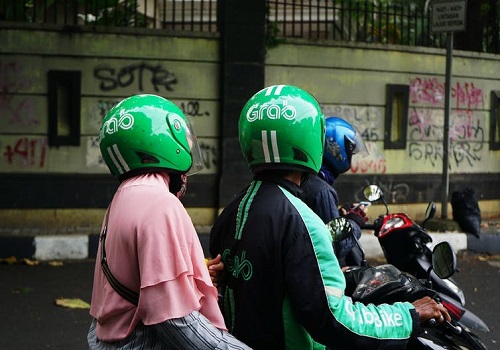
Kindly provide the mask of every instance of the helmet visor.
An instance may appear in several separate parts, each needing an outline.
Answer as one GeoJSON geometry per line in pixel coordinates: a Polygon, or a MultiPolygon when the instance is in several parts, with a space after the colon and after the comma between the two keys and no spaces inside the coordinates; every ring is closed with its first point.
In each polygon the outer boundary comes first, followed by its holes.
{"type": "Polygon", "coordinates": [[[353,150],[352,154],[359,154],[364,157],[368,155],[369,153],[365,144],[360,133],[356,131],[353,142],[355,146],[355,148],[353,150]]]}
{"type": "Polygon", "coordinates": [[[205,168],[200,148],[196,137],[193,131],[192,125],[188,119],[186,119],[186,136],[189,146],[192,160],[192,164],[186,175],[191,175],[197,173],[205,168]]]}

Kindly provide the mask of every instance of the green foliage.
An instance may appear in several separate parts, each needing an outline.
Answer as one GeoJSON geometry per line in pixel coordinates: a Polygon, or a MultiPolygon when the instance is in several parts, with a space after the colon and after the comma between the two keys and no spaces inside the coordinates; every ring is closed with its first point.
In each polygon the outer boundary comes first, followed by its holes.
{"type": "Polygon", "coordinates": [[[280,30],[279,28],[279,24],[275,22],[271,22],[269,21],[267,22],[266,35],[265,41],[266,45],[266,49],[268,49],[276,47],[284,41],[284,39],[279,37],[280,30]]]}
{"type": "Polygon", "coordinates": [[[500,47],[499,48],[500,29],[500,25],[499,21],[500,17],[500,2],[496,1],[494,5],[490,2],[483,1],[480,5],[481,20],[480,22],[484,24],[482,39],[482,46],[484,52],[488,52],[499,53],[500,47]]]}
{"type": "Polygon", "coordinates": [[[32,22],[32,17],[31,13],[33,8],[33,1],[4,0],[0,0],[0,19],[3,20],[13,21],[32,22]]]}
{"type": "Polygon", "coordinates": [[[47,13],[54,12],[57,14],[58,11],[72,13],[73,9],[70,10],[70,5],[76,5],[80,11],[85,10],[89,13],[81,14],[88,17],[84,24],[94,24],[120,26],[146,27],[146,17],[137,11],[138,4],[138,0],[79,0],[72,2],[64,2],[53,0],[46,0],[42,1],[32,0],[0,0],[0,20],[27,22],[43,22],[47,13]],[[87,15],[93,15],[90,20],[87,15]]]}
{"type": "Polygon", "coordinates": [[[265,40],[266,50],[277,46],[284,41],[284,39],[279,37],[280,32],[279,23],[275,22],[271,22],[270,19],[269,21],[271,8],[270,7],[268,2],[266,5],[266,36],[265,40]]]}
{"type": "MultiPolygon", "coordinates": [[[[115,5],[106,7],[99,8],[97,19],[94,24],[105,25],[110,25],[126,27],[145,27],[147,22],[145,16],[137,11],[138,4],[137,0],[119,1],[114,0],[115,5]]],[[[100,0],[101,3],[106,3],[106,1],[100,0]]]]}
{"type": "Polygon", "coordinates": [[[344,12],[352,26],[357,33],[357,40],[367,42],[375,42],[387,44],[394,44],[411,45],[417,43],[425,42],[425,36],[429,34],[425,30],[428,21],[426,12],[424,11],[425,1],[391,1],[387,0],[373,1],[355,0],[346,5],[348,10],[344,12]]]}
{"type": "MultiPolygon", "coordinates": [[[[335,9],[335,16],[334,25],[322,32],[323,38],[329,38],[360,42],[435,47],[445,47],[444,33],[430,33],[430,10],[434,0],[327,0],[318,2],[294,2],[296,11],[302,10],[306,12],[335,9]]],[[[33,23],[54,23],[131,27],[148,27],[148,18],[138,11],[139,0],[0,0],[0,21],[11,21],[33,23]]],[[[500,1],[490,0],[468,0],[468,31],[471,36],[481,38],[480,45],[469,45],[471,50],[493,53],[500,53],[500,1]],[[476,13],[470,9],[479,9],[476,13]]],[[[270,0],[266,2],[267,8],[266,35],[265,41],[267,49],[275,47],[284,41],[287,29],[280,20],[269,21],[271,8],[284,6],[283,1],[270,0]]],[[[298,15],[295,24],[301,25],[298,15]]],[[[174,0],[165,0],[164,4],[174,0]]],[[[287,11],[291,9],[289,1],[287,11]]],[[[470,49],[465,45],[461,49],[470,49]]],[[[189,2],[193,0],[183,0],[189,2]]]]}

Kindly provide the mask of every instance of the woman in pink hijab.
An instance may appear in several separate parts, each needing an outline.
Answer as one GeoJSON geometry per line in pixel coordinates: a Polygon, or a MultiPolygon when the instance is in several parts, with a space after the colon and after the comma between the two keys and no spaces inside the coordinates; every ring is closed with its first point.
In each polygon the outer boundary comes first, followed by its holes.
{"type": "Polygon", "coordinates": [[[109,111],[102,123],[99,136],[101,153],[111,173],[121,181],[104,219],[96,263],[90,313],[93,319],[88,335],[89,349],[248,349],[248,347],[229,334],[217,303],[217,291],[211,281],[199,239],[189,216],[178,197],[186,188],[186,176],[202,169],[203,165],[200,151],[189,121],[178,107],[164,98],[153,95],[135,95],[122,101],[109,111]]]}

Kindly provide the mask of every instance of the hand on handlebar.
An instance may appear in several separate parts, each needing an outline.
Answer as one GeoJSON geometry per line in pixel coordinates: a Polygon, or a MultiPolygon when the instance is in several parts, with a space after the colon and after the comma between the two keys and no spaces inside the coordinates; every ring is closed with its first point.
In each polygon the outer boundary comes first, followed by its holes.
{"type": "Polygon", "coordinates": [[[423,324],[433,319],[438,323],[446,321],[450,322],[451,318],[446,308],[442,304],[437,302],[433,299],[427,296],[417,300],[412,303],[420,318],[420,323],[423,324]]]}
{"type": "Polygon", "coordinates": [[[363,205],[357,205],[357,203],[352,203],[346,202],[339,210],[340,215],[345,217],[355,222],[358,226],[362,227],[367,220],[368,222],[368,218],[366,215],[367,207],[363,205]]]}

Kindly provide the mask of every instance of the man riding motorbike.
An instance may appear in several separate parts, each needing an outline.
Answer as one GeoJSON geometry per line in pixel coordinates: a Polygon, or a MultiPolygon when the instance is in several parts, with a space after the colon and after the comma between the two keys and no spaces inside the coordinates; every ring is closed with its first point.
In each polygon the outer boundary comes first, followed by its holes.
{"type": "Polygon", "coordinates": [[[349,264],[347,258],[354,244],[354,240],[361,237],[361,225],[367,221],[366,212],[367,208],[363,205],[359,206],[348,202],[338,209],[339,198],[334,186],[334,182],[337,177],[350,169],[352,157],[355,153],[365,156],[369,153],[360,134],[351,124],[341,118],[332,116],[326,118],[326,126],[325,143],[322,164],[318,174],[310,174],[301,186],[303,190],[302,200],[322,219],[325,224],[342,215],[350,221],[354,232],[353,236],[335,244],[335,252],[341,266],[349,264]]]}
{"type": "MultiPolygon", "coordinates": [[[[326,118],[326,124],[325,143],[322,164],[318,173],[312,173],[305,177],[301,185],[303,191],[300,197],[322,220],[325,224],[340,216],[347,217],[353,229],[353,235],[341,241],[334,244],[335,253],[341,266],[351,265],[350,258],[352,249],[355,244],[355,239],[361,238],[361,225],[368,220],[366,214],[367,208],[363,205],[358,206],[354,203],[347,202],[339,209],[339,197],[333,186],[336,178],[350,169],[353,154],[358,154],[365,156],[369,153],[359,132],[348,122],[338,117],[332,116],[326,118]]],[[[217,285],[223,266],[220,255],[212,259],[208,260],[207,263],[213,283],[217,285]]]]}
{"type": "Polygon", "coordinates": [[[316,99],[306,91],[291,85],[274,85],[257,92],[245,105],[240,115],[239,128],[240,145],[246,161],[254,174],[254,180],[228,204],[215,222],[210,235],[210,251],[213,257],[221,254],[225,269],[219,285],[224,295],[220,301],[226,324],[231,333],[255,349],[288,349],[333,348],[377,348],[383,345],[389,348],[404,348],[411,336],[420,332],[420,324],[434,318],[440,322],[451,319],[445,308],[428,297],[409,303],[382,304],[378,306],[355,303],[344,295],[345,279],[332,248],[332,238],[325,224],[299,197],[302,192],[301,184],[308,175],[319,172],[323,155],[325,132],[325,118],[316,99]]]}

